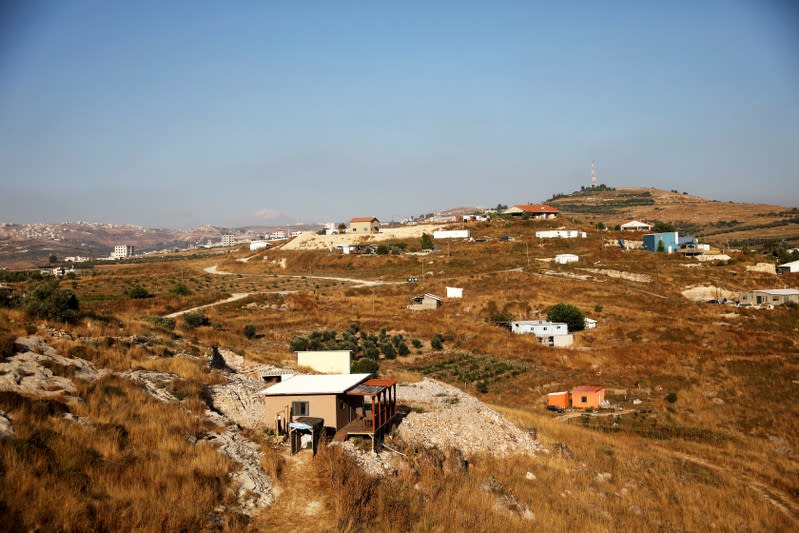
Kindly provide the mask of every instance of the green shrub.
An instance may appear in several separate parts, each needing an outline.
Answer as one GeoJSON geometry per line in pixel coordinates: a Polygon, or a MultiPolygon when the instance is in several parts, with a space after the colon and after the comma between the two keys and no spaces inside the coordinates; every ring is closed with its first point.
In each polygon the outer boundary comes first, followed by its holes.
{"type": "Polygon", "coordinates": [[[377,360],[366,357],[362,357],[353,362],[351,366],[351,373],[371,373],[373,374],[377,372],[379,368],[379,364],[377,360]]]}
{"type": "Polygon", "coordinates": [[[423,345],[422,341],[416,338],[415,338],[411,340],[412,345],[417,349],[421,349],[423,345]]]}
{"type": "Polygon", "coordinates": [[[246,324],[243,329],[243,333],[246,338],[251,340],[251,339],[255,338],[256,334],[256,329],[255,325],[251,324],[246,324]]]}
{"type": "Polygon", "coordinates": [[[144,287],[139,286],[135,286],[130,289],[127,292],[128,297],[135,299],[144,299],[152,297],[152,294],[147,291],[144,287]]]}
{"type": "Polygon", "coordinates": [[[676,403],[677,399],[677,395],[675,391],[672,391],[667,394],[666,398],[666,401],[672,404],[676,403]]]}
{"type": "Polygon", "coordinates": [[[160,328],[172,331],[176,326],[176,318],[167,317],[153,316],[148,318],[151,323],[160,328]]]}
{"type": "Polygon", "coordinates": [[[170,290],[170,294],[177,296],[186,296],[191,294],[191,292],[185,284],[178,282],[170,290]]]}
{"type": "Polygon", "coordinates": [[[189,329],[193,329],[200,326],[208,325],[209,321],[205,314],[200,311],[194,312],[188,312],[183,315],[184,322],[184,326],[189,329]]]}

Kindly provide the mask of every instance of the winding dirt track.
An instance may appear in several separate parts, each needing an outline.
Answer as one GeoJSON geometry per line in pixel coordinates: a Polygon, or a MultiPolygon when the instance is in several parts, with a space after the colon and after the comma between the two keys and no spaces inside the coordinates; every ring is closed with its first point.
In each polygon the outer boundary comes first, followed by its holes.
{"type": "MultiPolygon", "coordinates": [[[[393,282],[377,280],[369,280],[329,276],[299,275],[285,275],[278,277],[287,278],[293,278],[316,279],[352,283],[354,287],[372,287],[386,285],[398,284],[403,282],[393,282]]],[[[253,294],[258,294],[261,292],[245,292],[241,293],[233,293],[230,297],[207,304],[175,312],[165,316],[165,318],[175,318],[187,313],[240,300],[245,298],[253,294]]],[[[204,272],[211,274],[224,276],[231,275],[234,273],[218,270],[217,265],[213,265],[203,269],[204,272]]],[[[288,291],[262,291],[268,293],[278,292],[284,294],[288,291]]]]}

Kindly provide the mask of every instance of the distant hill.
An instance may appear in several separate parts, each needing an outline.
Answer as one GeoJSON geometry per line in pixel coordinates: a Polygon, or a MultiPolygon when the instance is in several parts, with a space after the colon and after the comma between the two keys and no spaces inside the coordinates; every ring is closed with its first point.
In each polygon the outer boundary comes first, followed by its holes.
{"type": "Polygon", "coordinates": [[[681,233],[704,237],[708,242],[722,242],[737,245],[748,243],[755,244],[777,241],[785,241],[793,246],[799,245],[799,209],[765,204],[750,204],[709,200],[682,192],[648,188],[635,188],[615,189],[602,186],[595,189],[587,189],[564,195],[556,195],[545,202],[560,209],[564,216],[578,218],[594,224],[601,222],[611,227],[633,219],[649,222],[661,221],[673,224],[681,233]]]}
{"type": "Polygon", "coordinates": [[[9,268],[25,268],[46,264],[50,255],[56,255],[58,260],[71,256],[80,256],[93,258],[108,257],[116,244],[134,245],[137,252],[182,249],[195,245],[201,245],[211,242],[220,242],[222,234],[232,234],[240,238],[257,238],[275,228],[263,227],[226,228],[207,225],[187,230],[179,230],[159,228],[147,228],[135,225],[120,225],[80,222],[67,222],[58,224],[0,224],[0,265],[9,268]]]}

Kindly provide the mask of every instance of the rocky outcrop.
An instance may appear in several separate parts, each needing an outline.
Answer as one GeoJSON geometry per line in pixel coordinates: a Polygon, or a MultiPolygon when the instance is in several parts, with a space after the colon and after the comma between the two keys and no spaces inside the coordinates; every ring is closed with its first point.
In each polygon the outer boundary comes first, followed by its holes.
{"type": "Polygon", "coordinates": [[[97,379],[109,373],[104,369],[98,370],[92,363],[77,357],[65,357],[60,355],[40,337],[36,336],[16,338],[17,353],[0,363],[0,390],[9,391],[40,398],[54,398],[64,396],[74,396],[77,392],[72,378],[89,381],[97,379]]]}
{"type": "Polygon", "coordinates": [[[218,445],[219,451],[238,464],[240,469],[232,473],[231,477],[235,483],[240,512],[249,516],[253,515],[261,508],[270,505],[274,502],[273,485],[271,479],[262,468],[260,460],[261,456],[258,445],[241,435],[239,428],[217,413],[208,410],[206,416],[220,426],[226,427],[221,433],[209,433],[203,438],[218,445]]]}

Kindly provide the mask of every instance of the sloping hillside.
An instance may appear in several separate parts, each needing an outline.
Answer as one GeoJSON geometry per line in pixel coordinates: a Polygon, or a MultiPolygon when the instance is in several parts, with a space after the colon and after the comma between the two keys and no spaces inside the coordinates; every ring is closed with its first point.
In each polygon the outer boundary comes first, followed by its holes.
{"type": "Polygon", "coordinates": [[[672,223],[681,232],[703,237],[710,242],[729,242],[735,245],[750,241],[756,243],[785,240],[795,245],[799,242],[799,209],[765,204],[749,204],[709,200],[683,192],[646,188],[614,189],[605,187],[580,191],[565,195],[557,195],[547,202],[560,209],[564,215],[576,217],[592,223],[603,223],[611,227],[633,219],[650,222],[661,221],[672,223]]]}

